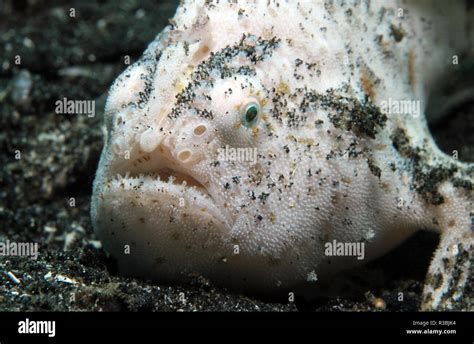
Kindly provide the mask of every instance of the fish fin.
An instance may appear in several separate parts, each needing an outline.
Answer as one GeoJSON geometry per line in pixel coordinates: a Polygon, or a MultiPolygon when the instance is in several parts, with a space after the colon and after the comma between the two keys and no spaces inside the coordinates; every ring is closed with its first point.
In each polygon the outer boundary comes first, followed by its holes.
{"type": "Polygon", "coordinates": [[[421,310],[425,311],[462,310],[474,310],[472,299],[468,296],[472,293],[473,283],[474,253],[474,210],[471,198],[468,205],[467,218],[452,220],[443,224],[443,229],[439,245],[433,256],[426,279],[422,297],[421,310]]]}

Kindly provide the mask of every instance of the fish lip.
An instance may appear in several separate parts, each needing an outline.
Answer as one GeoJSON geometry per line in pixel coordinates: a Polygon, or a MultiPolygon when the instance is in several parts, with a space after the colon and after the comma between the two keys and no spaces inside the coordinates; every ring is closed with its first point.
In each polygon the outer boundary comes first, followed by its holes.
{"type": "Polygon", "coordinates": [[[191,185],[184,185],[184,188],[194,188],[194,190],[200,192],[204,196],[211,200],[214,206],[218,209],[220,214],[226,221],[226,226],[230,233],[235,221],[231,214],[229,210],[222,206],[219,201],[219,197],[216,196],[212,187],[209,187],[209,182],[204,180],[204,178],[197,175],[188,171],[179,171],[175,169],[167,168],[171,171],[177,176],[181,178],[185,178],[192,181],[191,185]]]}
{"type": "Polygon", "coordinates": [[[147,171],[132,173],[129,171],[125,171],[122,173],[116,172],[115,176],[109,179],[109,181],[114,180],[120,183],[124,181],[152,182],[157,184],[161,188],[165,190],[170,194],[176,194],[177,192],[175,188],[181,189],[185,192],[190,192],[191,189],[199,193],[202,198],[195,201],[205,201],[210,202],[215,210],[219,210],[217,215],[212,211],[207,212],[216,219],[217,223],[223,223],[227,231],[230,232],[234,224],[234,220],[229,210],[222,206],[220,204],[215,196],[210,190],[211,188],[205,187],[208,183],[186,171],[176,169],[171,167],[166,166],[158,168],[154,171],[147,171]]]}

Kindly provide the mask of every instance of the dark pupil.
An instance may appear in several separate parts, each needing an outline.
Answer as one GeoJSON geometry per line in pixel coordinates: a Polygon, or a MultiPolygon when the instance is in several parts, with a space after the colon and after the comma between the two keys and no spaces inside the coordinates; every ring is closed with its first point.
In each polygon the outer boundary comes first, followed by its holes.
{"type": "Polygon", "coordinates": [[[253,105],[249,107],[248,108],[246,112],[246,120],[247,122],[251,122],[257,117],[258,111],[257,107],[254,105],[253,105]]]}

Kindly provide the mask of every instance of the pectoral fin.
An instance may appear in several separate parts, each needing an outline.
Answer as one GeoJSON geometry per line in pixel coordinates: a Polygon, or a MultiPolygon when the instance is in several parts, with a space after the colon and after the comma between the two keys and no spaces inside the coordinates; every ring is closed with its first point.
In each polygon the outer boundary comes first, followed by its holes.
{"type": "Polygon", "coordinates": [[[453,226],[445,229],[441,235],[441,239],[438,247],[431,262],[424,286],[421,309],[426,311],[431,310],[474,310],[472,295],[473,286],[474,248],[474,213],[470,213],[469,219],[457,224],[453,220],[445,226],[453,226]]]}

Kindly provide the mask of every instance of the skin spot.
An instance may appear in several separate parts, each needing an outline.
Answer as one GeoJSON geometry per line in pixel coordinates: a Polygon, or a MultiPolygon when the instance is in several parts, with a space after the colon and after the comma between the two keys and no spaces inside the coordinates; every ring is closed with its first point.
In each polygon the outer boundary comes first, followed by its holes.
{"type": "Polygon", "coordinates": [[[362,73],[360,80],[363,89],[365,94],[372,100],[376,99],[375,98],[375,92],[373,82],[371,78],[370,79],[370,74],[365,70],[363,70],[362,73]]]}
{"type": "Polygon", "coordinates": [[[400,23],[399,26],[394,26],[396,25],[392,24],[390,26],[390,33],[397,43],[402,41],[405,35],[406,34],[401,25],[400,23]]]}
{"type": "Polygon", "coordinates": [[[333,125],[337,128],[353,131],[357,136],[366,136],[373,139],[380,130],[384,128],[388,118],[385,114],[381,113],[380,109],[369,101],[362,103],[358,100],[350,98],[343,97],[330,91],[325,94],[319,95],[312,95],[316,101],[320,102],[322,106],[334,111],[333,114],[328,115],[329,119],[333,125]]]}
{"type": "Polygon", "coordinates": [[[252,134],[255,138],[257,136],[259,132],[259,128],[257,127],[253,127],[252,130],[252,134]]]}
{"type": "Polygon", "coordinates": [[[441,274],[435,274],[432,281],[434,289],[437,289],[442,286],[443,280],[443,275],[441,274]]]}
{"type": "Polygon", "coordinates": [[[368,158],[367,160],[368,166],[373,175],[379,178],[380,180],[381,174],[381,170],[375,163],[372,158],[368,158]]]}
{"type": "Polygon", "coordinates": [[[276,215],[272,212],[270,215],[270,220],[272,224],[275,224],[276,220],[276,215]]]}
{"type": "Polygon", "coordinates": [[[137,91],[141,89],[142,84],[137,82],[135,83],[131,86],[131,88],[133,91],[137,91]]]}
{"type": "Polygon", "coordinates": [[[162,108],[159,113],[158,116],[158,117],[160,120],[160,121],[167,115],[167,111],[163,108],[162,108]]]}
{"type": "Polygon", "coordinates": [[[176,81],[174,85],[175,89],[175,91],[179,93],[180,92],[185,89],[186,85],[182,82],[178,80],[179,81],[176,81]]]}
{"type": "Polygon", "coordinates": [[[412,51],[410,51],[408,58],[408,78],[409,84],[412,90],[415,92],[416,82],[415,62],[416,56],[414,52],[412,51]]]}
{"type": "Polygon", "coordinates": [[[349,185],[353,182],[352,181],[349,177],[343,176],[341,179],[342,182],[346,184],[350,184],[349,185]]]}
{"type": "Polygon", "coordinates": [[[300,143],[306,145],[310,145],[310,146],[314,144],[314,139],[310,138],[298,138],[298,143],[300,143]]]}
{"type": "Polygon", "coordinates": [[[391,190],[390,184],[388,183],[382,182],[381,185],[382,189],[387,192],[390,192],[391,190]]]}
{"type": "Polygon", "coordinates": [[[198,50],[194,55],[193,57],[193,61],[194,63],[199,62],[207,57],[210,51],[210,50],[209,46],[205,44],[200,48],[198,50]]]}
{"type": "Polygon", "coordinates": [[[277,93],[284,95],[289,93],[289,87],[286,83],[282,82],[280,82],[277,87],[276,90],[277,93]]]}

